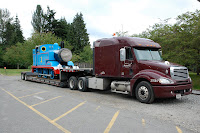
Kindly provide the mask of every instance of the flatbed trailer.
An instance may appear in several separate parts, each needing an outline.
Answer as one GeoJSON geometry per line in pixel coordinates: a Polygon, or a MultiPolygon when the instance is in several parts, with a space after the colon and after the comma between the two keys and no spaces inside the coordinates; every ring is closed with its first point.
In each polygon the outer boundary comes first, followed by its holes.
{"type": "Polygon", "coordinates": [[[42,73],[42,77],[37,76],[40,74],[33,72],[21,72],[21,79],[27,81],[31,81],[41,83],[52,85],[60,87],[68,87],[68,79],[69,81],[70,77],[74,77],[79,78],[77,77],[88,75],[86,76],[91,76],[93,71],[93,69],[91,68],[81,68],[77,69],[61,69],[60,72],[59,78],[58,76],[57,79],[52,79],[48,77],[52,76],[50,75],[43,74],[42,73]],[[45,76],[49,78],[44,78],[43,76],[45,76]]]}

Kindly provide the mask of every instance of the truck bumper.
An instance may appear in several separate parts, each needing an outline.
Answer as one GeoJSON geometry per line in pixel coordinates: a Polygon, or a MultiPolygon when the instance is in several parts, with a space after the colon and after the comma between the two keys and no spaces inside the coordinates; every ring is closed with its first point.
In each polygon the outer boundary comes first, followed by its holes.
{"type": "Polygon", "coordinates": [[[187,95],[192,93],[192,84],[185,84],[187,85],[183,85],[169,86],[153,86],[154,92],[156,98],[165,98],[176,97],[176,94],[181,94],[183,97],[183,95],[187,95]]]}

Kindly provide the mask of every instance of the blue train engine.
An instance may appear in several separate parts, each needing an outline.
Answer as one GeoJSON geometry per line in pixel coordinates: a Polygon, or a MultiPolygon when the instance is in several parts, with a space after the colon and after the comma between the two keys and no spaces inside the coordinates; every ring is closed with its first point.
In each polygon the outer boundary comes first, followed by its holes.
{"type": "Polygon", "coordinates": [[[33,61],[32,72],[37,73],[38,73],[38,77],[50,78],[53,79],[59,76],[60,72],[60,70],[66,68],[70,67],[74,67],[74,65],[72,61],[70,61],[72,57],[72,54],[70,50],[66,48],[64,48],[64,44],[65,43],[61,42],[61,47],[57,44],[59,43],[50,44],[46,44],[38,46],[37,45],[35,49],[33,49],[33,61]]]}

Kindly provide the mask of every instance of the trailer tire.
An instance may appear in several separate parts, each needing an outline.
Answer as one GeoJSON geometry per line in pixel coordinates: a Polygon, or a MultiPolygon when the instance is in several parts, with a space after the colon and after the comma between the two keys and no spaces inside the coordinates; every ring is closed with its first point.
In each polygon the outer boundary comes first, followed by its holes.
{"type": "Polygon", "coordinates": [[[77,78],[75,76],[71,76],[69,79],[68,85],[71,90],[76,90],[77,88],[77,78]]]}
{"type": "Polygon", "coordinates": [[[138,85],[137,85],[135,94],[137,99],[141,102],[144,103],[151,103],[153,102],[155,98],[152,86],[149,82],[145,81],[140,82],[138,85]]]}
{"type": "Polygon", "coordinates": [[[27,74],[24,74],[24,80],[27,81],[28,81],[27,76],[27,74]]]}
{"type": "Polygon", "coordinates": [[[87,79],[84,77],[80,77],[78,80],[78,85],[77,83],[78,89],[79,91],[86,92],[88,89],[87,79]]]}
{"type": "Polygon", "coordinates": [[[66,88],[68,85],[68,83],[66,82],[60,82],[60,87],[62,88],[66,88]]]}
{"type": "Polygon", "coordinates": [[[24,73],[21,73],[21,80],[25,80],[25,76],[24,73]]]}

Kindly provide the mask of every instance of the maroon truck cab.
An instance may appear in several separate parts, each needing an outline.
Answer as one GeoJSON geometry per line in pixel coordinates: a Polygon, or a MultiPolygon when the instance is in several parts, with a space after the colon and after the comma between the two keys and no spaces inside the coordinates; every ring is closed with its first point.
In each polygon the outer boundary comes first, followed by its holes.
{"type": "Polygon", "coordinates": [[[163,61],[161,55],[161,46],[153,41],[149,39],[130,37],[115,37],[113,38],[105,39],[101,39],[94,42],[94,63],[93,70],[95,77],[105,79],[109,79],[111,83],[111,90],[115,92],[126,92],[130,94],[135,96],[140,102],[149,103],[153,102],[155,98],[160,98],[179,97],[190,94],[192,91],[192,82],[186,67],[168,62],[169,61],[163,61]]]}

